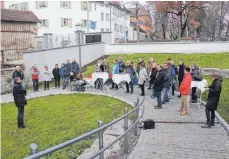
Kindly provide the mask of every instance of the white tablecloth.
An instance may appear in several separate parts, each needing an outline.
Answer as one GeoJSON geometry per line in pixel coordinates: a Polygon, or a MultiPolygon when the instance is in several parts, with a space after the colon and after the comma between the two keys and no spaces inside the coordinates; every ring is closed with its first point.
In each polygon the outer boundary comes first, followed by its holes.
{"type": "Polygon", "coordinates": [[[109,76],[107,72],[96,72],[92,74],[92,82],[94,82],[99,78],[103,79],[103,83],[104,83],[108,80],[109,76]]]}
{"type": "Polygon", "coordinates": [[[126,74],[123,73],[119,74],[114,74],[112,78],[114,83],[118,84],[122,82],[123,81],[125,81],[129,83],[131,80],[129,74],[126,74]]]}
{"type": "Polygon", "coordinates": [[[196,88],[202,91],[200,92],[203,92],[207,89],[204,87],[208,87],[208,83],[207,80],[203,79],[202,81],[192,81],[191,84],[191,88],[194,87],[198,87],[196,88]]]}

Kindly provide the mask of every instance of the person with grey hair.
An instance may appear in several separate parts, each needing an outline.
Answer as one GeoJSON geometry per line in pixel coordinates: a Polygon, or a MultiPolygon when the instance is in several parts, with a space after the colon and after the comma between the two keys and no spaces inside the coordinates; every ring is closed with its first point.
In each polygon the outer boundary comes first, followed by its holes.
{"type": "Polygon", "coordinates": [[[15,104],[18,109],[18,113],[17,122],[18,128],[25,128],[24,119],[24,106],[27,105],[26,94],[27,94],[26,90],[22,87],[21,82],[21,81],[20,77],[16,77],[14,78],[13,95],[15,104]]]}

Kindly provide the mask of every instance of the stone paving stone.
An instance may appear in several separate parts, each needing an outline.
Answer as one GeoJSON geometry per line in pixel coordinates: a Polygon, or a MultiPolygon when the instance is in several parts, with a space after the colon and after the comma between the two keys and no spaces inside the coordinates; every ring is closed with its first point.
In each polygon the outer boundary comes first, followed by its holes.
{"type": "MultiPolygon", "coordinates": [[[[210,129],[202,129],[198,123],[190,124],[166,123],[156,123],[155,129],[151,130],[142,130],[140,134],[138,142],[134,149],[128,157],[128,159],[142,159],[140,158],[149,159],[165,159],[169,158],[180,159],[212,159],[210,158],[218,159],[229,159],[229,137],[226,132],[222,126],[218,124],[210,129]]],[[[156,121],[190,122],[206,122],[204,108],[199,109],[198,105],[192,104],[190,110],[190,115],[186,116],[180,116],[177,110],[180,106],[180,99],[175,96],[169,101],[171,102],[165,104],[161,110],[155,110],[153,105],[156,105],[156,99],[150,99],[151,91],[146,90],[145,103],[144,101],[145,112],[142,120],[148,119],[152,119],[156,121]]],[[[127,101],[133,104],[136,100],[137,97],[140,97],[140,101],[144,98],[139,96],[140,93],[139,88],[135,87],[133,95],[126,94],[121,91],[118,92],[107,89],[107,94],[127,101]]],[[[49,91],[44,91],[28,93],[27,98],[31,98],[48,95],[51,93],[69,93],[66,89],[65,91],[58,89],[52,89],[49,91]]],[[[1,98],[1,103],[13,101],[12,95],[2,95],[1,98]]]]}

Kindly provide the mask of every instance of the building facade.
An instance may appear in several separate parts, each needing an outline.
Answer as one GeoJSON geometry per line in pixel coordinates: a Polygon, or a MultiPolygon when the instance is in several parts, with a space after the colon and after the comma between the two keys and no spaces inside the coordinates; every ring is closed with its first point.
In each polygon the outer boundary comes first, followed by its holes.
{"type": "Polygon", "coordinates": [[[102,1],[20,1],[5,1],[5,8],[11,9],[22,10],[28,10],[33,12],[41,21],[40,25],[38,27],[38,35],[42,35],[46,33],[52,33],[53,35],[57,35],[64,36],[68,38],[73,35],[76,30],[75,24],[82,23],[82,29],[85,33],[102,32],[111,32],[111,40],[113,44],[125,38],[128,33],[128,30],[130,18],[130,12],[126,10],[121,8],[121,4],[114,2],[105,3],[102,1]]]}

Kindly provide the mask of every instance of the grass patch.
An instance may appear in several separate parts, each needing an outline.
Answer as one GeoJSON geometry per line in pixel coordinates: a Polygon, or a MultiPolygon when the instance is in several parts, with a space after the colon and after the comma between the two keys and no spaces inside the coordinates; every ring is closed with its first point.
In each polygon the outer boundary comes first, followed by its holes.
{"type": "MultiPolygon", "coordinates": [[[[1,118],[2,127],[1,131],[2,143],[2,159],[13,159],[22,158],[28,156],[30,152],[29,148],[30,144],[34,142],[38,144],[39,151],[46,149],[81,135],[94,129],[97,128],[97,124],[98,120],[102,120],[104,124],[111,121],[124,113],[124,107],[126,106],[130,111],[131,106],[119,100],[108,97],[85,94],[73,94],[69,95],[52,95],[28,100],[28,104],[25,108],[25,123],[27,127],[26,129],[18,129],[16,124],[17,110],[14,103],[1,104],[2,117],[1,118]]],[[[59,150],[48,156],[48,158],[62,158],[60,159],[75,158],[82,153],[85,148],[90,146],[96,137],[92,138],[76,144],[66,147],[65,149],[59,150]]]]}
{"type": "MultiPolygon", "coordinates": [[[[148,63],[149,59],[149,57],[154,57],[154,58],[156,61],[156,63],[160,63],[160,64],[164,63],[170,56],[174,61],[176,65],[177,65],[179,61],[179,58],[183,58],[186,65],[190,65],[191,63],[195,63],[201,67],[208,68],[213,68],[211,67],[218,68],[229,68],[229,52],[225,53],[221,53],[207,54],[161,54],[149,54],[151,53],[144,54],[118,54],[112,55],[107,58],[110,65],[110,70],[112,69],[113,61],[120,56],[122,57],[124,62],[125,62],[128,60],[130,60],[134,62],[134,66],[136,67],[138,60],[139,57],[143,57],[144,61],[148,63]]],[[[90,75],[94,72],[94,65],[89,65],[86,70],[83,74],[84,77],[86,77],[90,75]]]]}
{"type": "MultiPolygon", "coordinates": [[[[219,103],[217,111],[225,120],[228,124],[229,122],[229,92],[228,94],[229,90],[229,79],[223,78],[222,89],[222,90],[219,103]]],[[[209,85],[213,82],[210,80],[210,76],[203,76],[205,80],[206,79],[208,81],[209,85]]],[[[203,100],[206,101],[208,94],[207,90],[206,92],[203,93],[203,100]]]]}

